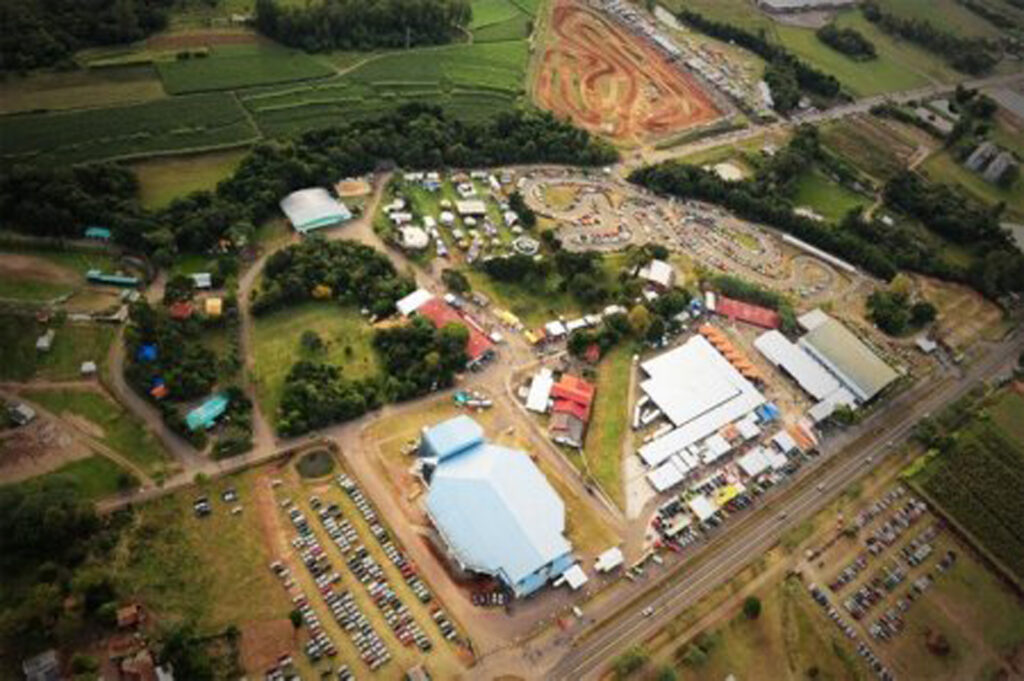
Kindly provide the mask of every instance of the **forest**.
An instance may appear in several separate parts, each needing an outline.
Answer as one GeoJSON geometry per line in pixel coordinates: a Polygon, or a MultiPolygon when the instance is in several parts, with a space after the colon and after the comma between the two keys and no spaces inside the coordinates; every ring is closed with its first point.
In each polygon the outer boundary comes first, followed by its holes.
{"type": "Polygon", "coordinates": [[[313,52],[335,49],[350,50],[364,50],[447,43],[468,25],[472,16],[468,0],[327,0],[315,3],[281,5],[275,0],[257,0],[255,11],[256,26],[261,33],[283,44],[313,52]]]}
{"type": "Polygon", "coordinates": [[[22,72],[35,68],[51,66],[74,67],[71,57],[75,51],[92,46],[110,45],[134,42],[165,27],[167,23],[167,10],[174,4],[174,0],[2,0],[0,7],[0,73],[13,71],[22,72]]]}

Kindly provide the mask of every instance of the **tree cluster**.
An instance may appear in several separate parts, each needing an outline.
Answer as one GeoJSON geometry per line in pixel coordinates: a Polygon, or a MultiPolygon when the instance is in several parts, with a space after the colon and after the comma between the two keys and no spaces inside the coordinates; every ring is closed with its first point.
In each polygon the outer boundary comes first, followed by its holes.
{"type": "Polygon", "coordinates": [[[409,278],[399,276],[390,260],[371,247],[351,240],[329,241],[315,237],[279,250],[268,258],[264,267],[262,284],[252,294],[252,312],[259,315],[307,300],[329,298],[343,304],[369,309],[375,316],[386,316],[394,312],[394,303],[416,287],[409,278]]]}
{"type": "Polygon", "coordinates": [[[999,222],[999,210],[993,210],[970,201],[947,185],[929,183],[913,172],[905,171],[891,178],[885,185],[884,196],[886,204],[899,211],[918,219],[933,231],[954,243],[969,245],[981,242],[1000,244],[1008,244],[1008,237],[999,222]]]}
{"type": "Polygon", "coordinates": [[[823,26],[816,31],[816,35],[820,41],[840,52],[856,60],[870,60],[877,57],[876,49],[873,43],[857,30],[850,28],[837,28],[834,24],[830,23],[823,26]]]}
{"type": "Polygon", "coordinates": [[[936,54],[945,58],[952,67],[963,72],[976,75],[989,71],[998,62],[998,58],[992,54],[989,44],[983,39],[964,38],[951,32],[941,30],[927,21],[914,18],[905,18],[885,11],[873,0],[867,0],[861,7],[864,17],[885,31],[915,43],[936,54]]]}
{"type": "Polygon", "coordinates": [[[788,333],[795,333],[798,329],[794,310],[788,299],[780,293],[734,276],[725,274],[717,274],[710,277],[709,283],[724,296],[774,310],[779,313],[781,330],[788,333]]]}
{"type": "Polygon", "coordinates": [[[873,322],[883,331],[892,336],[899,336],[913,330],[919,329],[935,319],[937,312],[935,307],[927,301],[917,301],[911,304],[909,297],[905,292],[880,289],[872,293],[867,300],[868,313],[873,322]]]}
{"type": "Polygon", "coordinates": [[[526,229],[532,229],[536,226],[537,218],[535,211],[528,206],[520,191],[516,190],[509,196],[509,208],[519,216],[520,224],[526,229]]]}
{"type": "Polygon", "coordinates": [[[786,113],[796,107],[800,99],[800,92],[805,91],[824,98],[834,98],[840,95],[841,89],[840,83],[833,75],[825,73],[809,65],[781,46],[770,42],[763,31],[756,34],[730,24],[713,21],[695,12],[684,9],[677,15],[681,21],[712,37],[741,46],[763,58],[768,64],[765,74],[765,80],[769,85],[776,110],[786,113]]]}
{"type": "Polygon", "coordinates": [[[329,0],[301,5],[289,3],[283,5],[279,0],[257,0],[255,8],[255,23],[261,33],[283,44],[313,52],[331,50],[363,50],[405,47],[446,43],[468,26],[472,16],[470,4],[467,0],[329,0]]]}
{"type": "Polygon", "coordinates": [[[133,42],[165,27],[167,23],[167,9],[173,5],[172,0],[4,0],[0,4],[0,25],[4,29],[0,34],[0,72],[17,71],[22,72],[35,68],[57,65],[68,68],[75,68],[71,58],[75,51],[89,46],[123,44],[133,42]]]}
{"type": "Polygon", "coordinates": [[[437,330],[426,319],[414,318],[409,324],[377,330],[373,340],[373,346],[381,358],[384,370],[381,376],[355,380],[345,377],[343,367],[304,360],[295,363],[286,377],[276,428],[284,435],[293,436],[337,422],[354,418],[389,401],[407,400],[453,385],[456,373],[464,368],[467,360],[466,349],[469,332],[463,324],[450,324],[437,330]]]}
{"type": "Polygon", "coordinates": [[[568,292],[583,305],[590,306],[607,302],[616,294],[614,285],[606,281],[601,265],[602,261],[600,254],[593,252],[573,252],[558,249],[551,258],[536,259],[530,256],[518,254],[481,260],[477,266],[494,279],[523,287],[539,295],[550,292],[568,292]]]}
{"type": "Polygon", "coordinates": [[[440,108],[411,103],[376,119],[349,123],[336,128],[310,132],[295,140],[258,144],[229,179],[220,183],[215,191],[201,191],[177,200],[161,212],[146,212],[136,203],[137,183],[128,169],[107,164],[71,169],[57,168],[13,169],[0,171],[0,203],[7,228],[50,236],[78,236],[85,225],[100,224],[111,228],[118,243],[153,255],[158,265],[169,265],[177,252],[208,252],[226,241],[237,246],[252,241],[255,225],[279,213],[278,201],[291,191],[310,186],[328,186],[341,177],[367,174],[382,164],[414,168],[477,167],[544,162],[601,166],[617,159],[614,148],[546,112],[511,111],[480,123],[467,123],[446,116],[440,108]]]}

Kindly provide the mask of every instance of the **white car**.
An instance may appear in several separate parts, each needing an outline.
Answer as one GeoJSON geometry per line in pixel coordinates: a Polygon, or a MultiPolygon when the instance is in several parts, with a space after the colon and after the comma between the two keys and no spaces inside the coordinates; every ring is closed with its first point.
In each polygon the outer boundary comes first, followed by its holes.
{"type": "Polygon", "coordinates": [[[652,615],[654,611],[654,607],[652,606],[646,606],[641,612],[642,616],[644,617],[648,617],[652,615]]]}

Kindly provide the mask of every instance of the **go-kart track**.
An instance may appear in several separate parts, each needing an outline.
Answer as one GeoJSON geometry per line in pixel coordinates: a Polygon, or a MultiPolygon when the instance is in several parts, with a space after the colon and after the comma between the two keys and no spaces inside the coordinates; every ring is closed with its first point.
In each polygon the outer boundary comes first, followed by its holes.
{"type": "Polygon", "coordinates": [[[551,15],[553,38],[546,47],[535,82],[534,100],[542,107],[569,118],[578,126],[607,137],[618,143],[631,144],[643,143],[715,120],[722,114],[696,80],[671,61],[651,43],[613,24],[589,9],[571,0],[557,0],[551,15]]]}

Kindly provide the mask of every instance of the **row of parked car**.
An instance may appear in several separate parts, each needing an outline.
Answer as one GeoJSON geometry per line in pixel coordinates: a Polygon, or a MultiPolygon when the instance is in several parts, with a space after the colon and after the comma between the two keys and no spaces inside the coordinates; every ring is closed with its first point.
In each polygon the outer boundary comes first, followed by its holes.
{"type": "MultiPolygon", "coordinates": [[[[353,644],[359,652],[361,658],[371,670],[379,669],[391,659],[391,654],[383,640],[366,615],[359,607],[351,593],[347,590],[335,591],[335,585],[341,581],[341,576],[336,572],[303,513],[289,501],[285,501],[289,506],[288,514],[298,533],[293,543],[300,553],[300,557],[315,580],[326,605],[341,628],[347,632],[353,644]]],[[[321,652],[315,648],[306,652],[314,661],[319,659],[314,653],[325,652],[331,657],[330,649],[321,652]]]]}
{"type": "MultiPolygon", "coordinates": [[[[908,502],[898,509],[866,538],[865,543],[866,552],[862,552],[847,565],[843,569],[829,585],[831,592],[838,592],[851,582],[867,567],[870,557],[879,555],[896,542],[927,510],[927,504],[911,496],[908,502]]],[[[873,505],[871,509],[883,509],[888,507],[892,501],[900,497],[902,493],[894,495],[895,490],[873,505]]],[[[862,511],[855,524],[859,527],[863,527],[862,522],[870,522],[877,514],[866,515],[862,511]]],[[[902,490],[902,486],[895,489],[902,490]]]]}
{"type": "Polygon", "coordinates": [[[366,497],[356,482],[346,474],[339,474],[336,479],[337,484],[352,500],[370,527],[372,533],[379,543],[390,561],[398,568],[406,582],[420,601],[424,603],[431,603],[431,615],[446,640],[455,640],[458,635],[453,623],[437,603],[432,603],[433,595],[425,583],[419,576],[412,562],[391,538],[390,534],[381,523],[377,513],[372,504],[366,497]]]}
{"type": "MultiPolygon", "coordinates": [[[[876,640],[887,641],[899,635],[904,629],[903,616],[920,596],[931,587],[935,580],[930,570],[914,580],[904,596],[897,599],[894,605],[885,611],[869,628],[869,632],[876,640]]],[[[948,570],[956,563],[956,553],[950,549],[936,564],[935,569],[940,575],[948,570]]],[[[921,546],[930,546],[929,543],[921,546]]]]}
{"type": "Polygon", "coordinates": [[[845,622],[837,609],[833,607],[824,591],[812,583],[808,587],[812,597],[851,641],[855,641],[858,653],[863,657],[881,681],[893,681],[894,677],[891,671],[883,664],[869,647],[860,638],[852,626],[845,622]]]}

